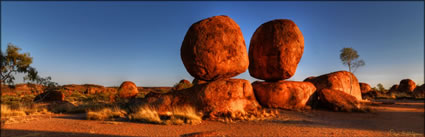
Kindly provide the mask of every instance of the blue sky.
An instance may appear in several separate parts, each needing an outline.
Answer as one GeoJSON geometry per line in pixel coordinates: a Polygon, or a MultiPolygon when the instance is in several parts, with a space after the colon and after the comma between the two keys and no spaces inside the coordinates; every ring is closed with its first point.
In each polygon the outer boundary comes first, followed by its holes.
{"type": "MultiPolygon", "coordinates": [[[[186,32],[192,23],[215,15],[228,15],[240,26],[248,49],[250,39],[256,28],[263,23],[275,19],[291,19],[297,24],[304,36],[305,42],[304,54],[298,66],[296,73],[290,80],[302,81],[306,77],[319,75],[348,68],[342,64],[339,58],[340,48],[351,47],[357,50],[361,58],[366,62],[365,66],[358,69],[355,74],[360,81],[369,83],[373,86],[381,82],[387,88],[405,78],[410,78],[418,84],[424,83],[424,2],[284,2],[147,2],[2,2],[1,17],[1,36],[2,52],[6,49],[8,43],[12,43],[22,48],[24,52],[29,52],[34,59],[32,66],[36,67],[42,76],[52,76],[53,80],[61,84],[81,84],[86,83],[99,84],[107,86],[118,86],[122,81],[129,80],[134,82],[139,86],[171,86],[181,79],[193,79],[185,69],[180,57],[180,48],[186,32]]],[[[256,81],[246,72],[236,77],[256,81]]]]}

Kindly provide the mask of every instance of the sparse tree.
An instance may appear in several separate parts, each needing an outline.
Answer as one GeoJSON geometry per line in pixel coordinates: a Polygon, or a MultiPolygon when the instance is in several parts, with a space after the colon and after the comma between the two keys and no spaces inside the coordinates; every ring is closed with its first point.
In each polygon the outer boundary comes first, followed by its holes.
{"type": "Polygon", "coordinates": [[[343,65],[347,65],[349,69],[349,73],[350,72],[354,73],[358,68],[365,65],[365,62],[362,60],[360,59],[359,61],[359,56],[357,52],[357,51],[352,48],[342,48],[341,51],[340,58],[343,64],[343,65]]]}
{"type": "Polygon", "coordinates": [[[10,43],[9,42],[7,49],[6,48],[6,53],[0,52],[1,64],[1,82],[2,84],[6,84],[13,85],[15,79],[14,74],[21,73],[27,73],[32,62],[32,58],[29,53],[22,53],[18,52],[22,49],[10,43]]]}
{"type": "Polygon", "coordinates": [[[382,84],[380,83],[377,84],[378,91],[380,91],[382,93],[386,90],[382,84]]]}

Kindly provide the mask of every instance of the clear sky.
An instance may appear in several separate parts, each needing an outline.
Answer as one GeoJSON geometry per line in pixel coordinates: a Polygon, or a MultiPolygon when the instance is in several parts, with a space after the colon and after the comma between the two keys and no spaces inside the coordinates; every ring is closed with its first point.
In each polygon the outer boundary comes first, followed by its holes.
{"type": "MultiPolygon", "coordinates": [[[[240,25],[248,50],[250,39],[257,27],[266,22],[275,19],[291,19],[297,24],[304,36],[305,42],[304,54],[298,66],[296,73],[290,80],[301,81],[307,77],[319,75],[348,68],[342,64],[339,58],[340,50],[345,47],[351,47],[357,50],[361,58],[366,62],[365,66],[358,69],[355,74],[360,81],[370,83],[372,87],[381,82],[387,88],[405,78],[410,78],[418,84],[424,83],[424,2],[291,2],[157,2],[141,2],[1,2],[1,50],[5,51],[7,43],[12,43],[22,48],[24,52],[29,52],[34,59],[32,66],[36,67],[42,76],[52,76],[53,80],[61,84],[82,84],[86,83],[99,84],[107,86],[118,86],[122,81],[129,80],[134,82],[139,86],[171,86],[181,79],[193,80],[185,69],[180,57],[180,47],[186,33],[191,24],[205,18],[218,15],[227,15],[240,25]]],[[[256,81],[246,72],[236,77],[256,81]]]]}

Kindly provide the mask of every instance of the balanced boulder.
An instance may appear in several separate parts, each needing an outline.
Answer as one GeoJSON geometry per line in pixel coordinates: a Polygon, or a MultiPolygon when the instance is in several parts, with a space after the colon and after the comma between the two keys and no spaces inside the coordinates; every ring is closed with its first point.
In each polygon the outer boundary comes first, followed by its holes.
{"type": "Polygon", "coordinates": [[[200,21],[193,24],[191,26],[187,32],[181,47],[181,58],[186,69],[190,74],[197,79],[209,81],[214,80],[233,77],[245,72],[248,67],[249,63],[245,42],[242,33],[237,23],[227,16],[215,16],[200,21]]]}
{"type": "Polygon", "coordinates": [[[294,109],[301,109],[305,108],[307,101],[311,98],[313,94],[316,90],[315,86],[312,83],[308,82],[284,81],[270,82],[265,82],[257,81],[252,84],[255,95],[258,101],[261,105],[273,108],[294,109]]]}
{"type": "Polygon", "coordinates": [[[306,81],[313,83],[316,87],[318,91],[326,88],[331,90],[332,91],[342,91],[348,94],[353,96],[359,100],[361,100],[362,99],[361,94],[359,83],[357,79],[354,74],[351,73],[346,71],[336,71],[338,72],[333,72],[328,74],[322,75],[312,79],[306,81]]]}
{"type": "Polygon", "coordinates": [[[268,81],[275,81],[287,79],[294,75],[298,64],[302,56],[304,49],[304,38],[301,32],[297,26],[293,21],[286,19],[277,19],[265,23],[260,26],[255,32],[252,37],[250,42],[249,53],[249,72],[252,77],[268,81]]]}
{"type": "Polygon", "coordinates": [[[371,91],[371,88],[369,84],[360,82],[359,84],[362,95],[363,94],[368,92],[371,91]]]}
{"type": "Polygon", "coordinates": [[[402,92],[406,92],[409,93],[413,92],[416,87],[416,83],[413,80],[409,79],[403,79],[402,81],[401,79],[398,89],[398,91],[402,92]]]}
{"type": "Polygon", "coordinates": [[[320,106],[336,111],[342,111],[349,112],[356,111],[360,110],[360,104],[355,97],[342,91],[324,88],[324,89],[319,90],[318,93],[319,98],[320,106]]]}
{"type": "Polygon", "coordinates": [[[134,97],[138,94],[138,90],[137,86],[132,82],[130,81],[126,81],[124,82],[120,85],[120,86],[118,90],[118,94],[120,98],[128,98],[126,99],[134,97]]]}

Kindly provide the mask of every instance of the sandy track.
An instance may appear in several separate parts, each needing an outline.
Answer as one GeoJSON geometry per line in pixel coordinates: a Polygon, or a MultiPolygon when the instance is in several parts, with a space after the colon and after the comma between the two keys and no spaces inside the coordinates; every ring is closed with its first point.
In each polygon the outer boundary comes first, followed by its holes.
{"type": "Polygon", "coordinates": [[[160,125],[130,122],[123,121],[119,122],[84,120],[84,114],[63,115],[57,115],[50,118],[46,117],[28,122],[24,123],[18,123],[5,125],[2,130],[1,136],[24,136],[28,137],[35,136],[56,136],[60,137],[89,136],[93,137],[102,136],[178,136],[196,132],[215,131],[216,135],[233,136],[424,136],[424,101],[400,101],[394,104],[380,104],[379,102],[372,106],[375,111],[368,113],[354,113],[332,112],[321,110],[315,110],[307,112],[299,112],[280,110],[280,116],[269,120],[259,121],[250,121],[231,123],[228,124],[214,121],[205,121],[201,124],[197,125],[160,125]]]}

